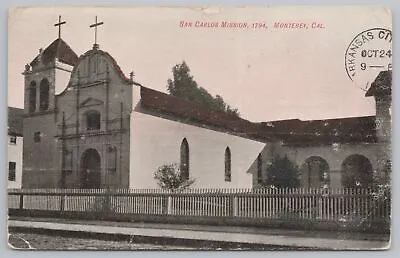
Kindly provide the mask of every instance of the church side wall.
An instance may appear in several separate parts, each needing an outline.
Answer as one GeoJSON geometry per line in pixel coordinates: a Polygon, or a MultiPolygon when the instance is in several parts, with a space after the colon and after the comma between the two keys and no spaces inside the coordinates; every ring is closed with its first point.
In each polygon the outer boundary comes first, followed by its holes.
{"type": "Polygon", "coordinates": [[[141,113],[140,106],[132,113],[131,125],[130,178],[130,188],[160,188],[152,176],[159,166],[176,162],[179,166],[180,160],[180,147],[183,139],[186,138],[189,146],[189,176],[197,180],[191,188],[252,188],[253,173],[256,173],[257,166],[254,165],[258,154],[263,148],[265,143],[258,142],[229,134],[165,119],[148,114],[141,113]],[[225,182],[225,149],[229,146],[231,153],[231,182],[225,182]]]}

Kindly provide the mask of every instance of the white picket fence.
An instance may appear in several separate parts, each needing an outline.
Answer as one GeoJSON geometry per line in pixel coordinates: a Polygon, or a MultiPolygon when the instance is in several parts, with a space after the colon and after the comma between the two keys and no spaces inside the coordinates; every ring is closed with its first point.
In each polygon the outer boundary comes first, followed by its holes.
{"type": "Polygon", "coordinates": [[[179,192],[174,192],[156,189],[25,189],[8,189],[8,209],[57,211],[92,212],[103,212],[119,214],[135,214],[171,216],[196,216],[219,217],[232,217],[254,219],[307,220],[330,221],[341,221],[356,222],[360,220],[375,221],[389,220],[391,210],[390,201],[390,191],[383,188],[377,189],[284,189],[266,188],[268,189],[190,189],[179,192]]]}

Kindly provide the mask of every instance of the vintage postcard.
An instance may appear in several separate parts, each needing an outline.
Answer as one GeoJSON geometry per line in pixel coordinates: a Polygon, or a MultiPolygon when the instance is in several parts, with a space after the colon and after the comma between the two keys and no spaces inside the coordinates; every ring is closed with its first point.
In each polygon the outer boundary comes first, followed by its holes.
{"type": "Polygon", "coordinates": [[[356,6],[328,7],[297,6],[293,7],[263,6],[242,7],[226,6],[180,7],[43,7],[16,7],[9,10],[8,34],[8,247],[22,250],[360,250],[381,250],[390,248],[391,209],[392,14],[389,8],[356,6]]]}

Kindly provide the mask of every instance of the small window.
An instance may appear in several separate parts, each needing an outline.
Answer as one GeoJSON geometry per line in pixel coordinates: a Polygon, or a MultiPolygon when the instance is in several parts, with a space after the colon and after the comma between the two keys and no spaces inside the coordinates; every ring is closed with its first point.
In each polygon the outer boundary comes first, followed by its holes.
{"type": "Polygon", "coordinates": [[[41,133],[39,132],[35,132],[34,135],[34,142],[36,142],[36,143],[41,141],[41,133]]]}
{"type": "Polygon", "coordinates": [[[101,117],[99,112],[97,111],[89,111],[86,116],[86,120],[87,130],[100,130],[100,117],[101,117]]]}
{"type": "Polygon", "coordinates": [[[10,144],[11,144],[15,145],[17,142],[17,137],[15,136],[10,136],[10,142],[9,140],[10,144]]]}
{"type": "Polygon", "coordinates": [[[16,179],[16,162],[9,162],[9,167],[8,180],[11,181],[15,181],[16,179]]]}

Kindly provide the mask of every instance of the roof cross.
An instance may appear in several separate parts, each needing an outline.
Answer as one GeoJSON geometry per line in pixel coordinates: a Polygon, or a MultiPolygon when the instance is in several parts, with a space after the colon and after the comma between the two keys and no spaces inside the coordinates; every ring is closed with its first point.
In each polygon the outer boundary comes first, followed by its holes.
{"type": "Polygon", "coordinates": [[[61,15],[59,15],[58,21],[59,22],[53,25],[57,27],[58,27],[58,38],[61,38],[61,25],[65,24],[66,23],[65,21],[61,21],[61,15]]]}
{"type": "Polygon", "coordinates": [[[97,44],[97,27],[104,24],[102,23],[104,22],[98,22],[97,19],[97,15],[95,18],[95,23],[90,25],[90,28],[93,28],[94,26],[95,30],[95,41],[94,45],[96,48],[97,44]]]}

